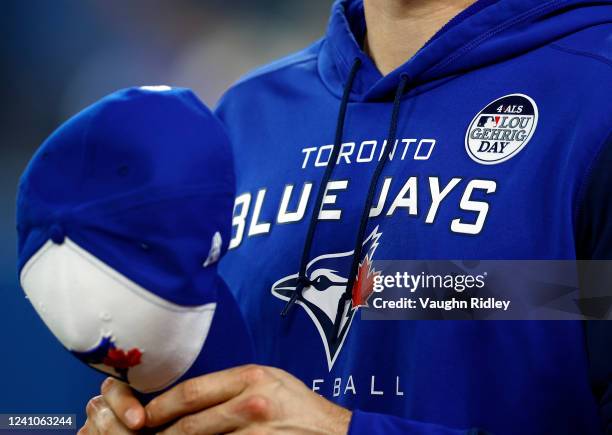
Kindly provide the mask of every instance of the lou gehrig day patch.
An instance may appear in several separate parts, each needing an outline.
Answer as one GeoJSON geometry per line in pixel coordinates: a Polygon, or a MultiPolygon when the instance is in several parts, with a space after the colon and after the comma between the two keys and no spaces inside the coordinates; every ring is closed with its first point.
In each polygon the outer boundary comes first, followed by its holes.
{"type": "Polygon", "coordinates": [[[475,162],[486,165],[492,165],[504,162],[515,156],[528,144],[536,129],[538,121],[538,109],[534,100],[525,94],[512,94],[497,99],[488,105],[474,117],[467,131],[465,140],[466,150],[468,154],[475,162]]]}

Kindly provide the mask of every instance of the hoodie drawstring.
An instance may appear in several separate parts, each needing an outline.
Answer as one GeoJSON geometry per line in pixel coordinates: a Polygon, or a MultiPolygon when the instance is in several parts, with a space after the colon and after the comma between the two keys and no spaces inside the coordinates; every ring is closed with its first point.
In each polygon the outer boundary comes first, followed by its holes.
{"type": "Polygon", "coordinates": [[[358,232],[356,237],[355,246],[352,263],[346,288],[339,301],[336,316],[334,323],[334,338],[337,339],[341,323],[342,316],[344,315],[346,302],[352,301],[353,295],[353,288],[356,278],[362,252],[364,238],[371,209],[379,180],[389,156],[395,145],[401,100],[406,88],[409,78],[407,74],[401,73],[400,80],[395,95],[387,140],[385,149],[375,170],[371,179],[367,196],[362,213],[358,232]]]}
{"type": "Polygon", "coordinates": [[[295,290],[282,311],[281,316],[285,317],[302,293],[303,289],[311,285],[311,281],[306,275],[306,271],[309,260],[319,213],[329,180],[336,165],[340,151],[348,102],[357,72],[361,65],[361,59],[355,58],[347,79],[342,96],[337,122],[333,149],[320,184],[311,217],[306,237],[295,290]]]}
{"type": "MultiPolygon", "coordinates": [[[[320,184],[308,228],[295,289],[280,315],[285,317],[305,289],[313,284],[306,274],[319,213],[327,186],[337,162],[341,146],[347,108],[351,91],[357,72],[361,65],[361,59],[355,58],[345,85],[338,116],[334,145],[331,155],[320,184]]],[[[370,209],[372,205],[381,173],[395,144],[401,99],[405,91],[408,81],[408,75],[402,72],[394,99],[386,147],[372,176],[360,221],[359,229],[356,236],[355,247],[349,276],[346,288],[339,301],[334,326],[334,338],[337,339],[342,317],[345,312],[346,302],[352,300],[353,288],[362,253],[363,241],[369,218],[370,209]]]]}

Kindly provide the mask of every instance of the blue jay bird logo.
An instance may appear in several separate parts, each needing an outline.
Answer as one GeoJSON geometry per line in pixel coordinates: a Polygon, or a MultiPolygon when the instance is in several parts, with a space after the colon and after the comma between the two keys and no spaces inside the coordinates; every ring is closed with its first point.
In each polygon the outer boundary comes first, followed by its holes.
{"type": "MultiPolygon", "coordinates": [[[[374,278],[381,273],[373,269],[372,262],[382,234],[377,226],[363,242],[363,254],[351,293],[352,297],[344,303],[344,307],[339,307],[340,300],[345,292],[349,281],[347,277],[354,251],[326,254],[317,257],[309,262],[306,270],[307,276],[312,284],[304,288],[296,303],[303,307],[315,325],[323,342],[326,353],[328,367],[330,371],[341,349],[355,314],[360,307],[367,306],[368,300],[373,292],[374,278]],[[334,325],[339,309],[343,309],[340,325],[334,325]]],[[[280,299],[288,301],[296,288],[298,279],[298,273],[283,277],[274,283],[271,290],[272,294],[280,299]]]]}
{"type": "Polygon", "coordinates": [[[93,348],[85,352],[71,351],[73,355],[83,362],[89,365],[97,365],[101,364],[105,366],[113,368],[117,376],[123,381],[128,382],[128,374],[129,368],[133,367],[141,363],[142,353],[138,348],[131,349],[126,352],[116,346],[111,336],[103,336],[98,344],[93,348]]]}

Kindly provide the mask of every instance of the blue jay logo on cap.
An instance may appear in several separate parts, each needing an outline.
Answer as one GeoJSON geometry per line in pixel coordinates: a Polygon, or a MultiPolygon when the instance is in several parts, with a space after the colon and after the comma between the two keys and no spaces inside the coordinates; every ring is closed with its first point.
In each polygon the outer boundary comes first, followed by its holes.
{"type": "Polygon", "coordinates": [[[90,365],[101,364],[114,368],[119,378],[128,383],[128,374],[129,368],[140,365],[143,352],[139,348],[134,348],[126,351],[117,347],[110,336],[104,336],[96,346],[88,351],[84,352],[70,351],[73,355],[83,362],[90,365]]]}

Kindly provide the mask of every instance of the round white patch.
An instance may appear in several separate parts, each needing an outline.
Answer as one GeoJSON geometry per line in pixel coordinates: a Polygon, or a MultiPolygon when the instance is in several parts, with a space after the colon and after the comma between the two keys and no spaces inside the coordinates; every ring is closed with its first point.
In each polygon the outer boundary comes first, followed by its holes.
{"type": "Polygon", "coordinates": [[[504,162],[517,155],[530,141],[536,129],[538,121],[538,109],[534,100],[525,94],[511,94],[497,99],[488,105],[474,117],[467,131],[465,140],[466,150],[469,156],[478,163],[486,165],[492,165],[504,162]]]}

